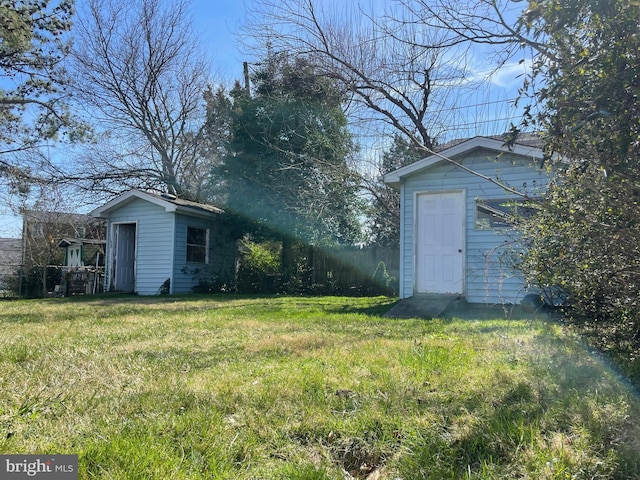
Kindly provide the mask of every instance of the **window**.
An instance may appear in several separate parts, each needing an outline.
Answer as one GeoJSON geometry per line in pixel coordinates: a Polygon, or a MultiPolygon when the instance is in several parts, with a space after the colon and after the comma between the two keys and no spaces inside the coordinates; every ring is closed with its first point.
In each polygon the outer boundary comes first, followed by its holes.
{"type": "Polygon", "coordinates": [[[41,223],[36,223],[31,225],[31,237],[34,238],[44,238],[45,236],[44,230],[45,232],[44,225],[41,223]]]}
{"type": "Polygon", "coordinates": [[[512,226],[514,217],[518,216],[527,217],[532,215],[534,208],[529,205],[531,201],[520,199],[502,199],[498,200],[476,199],[475,225],[476,229],[508,228],[512,226]]]}
{"type": "Polygon", "coordinates": [[[208,263],[208,255],[209,233],[208,229],[193,227],[187,227],[186,258],[187,262],[198,263],[208,263]]]}

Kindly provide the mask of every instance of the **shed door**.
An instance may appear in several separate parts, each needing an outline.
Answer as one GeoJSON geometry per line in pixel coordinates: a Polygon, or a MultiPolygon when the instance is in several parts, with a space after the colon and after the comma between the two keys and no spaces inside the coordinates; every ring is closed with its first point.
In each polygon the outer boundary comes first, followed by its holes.
{"type": "Polygon", "coordinates": [[[117,224],[115,227],[115,247],[116,247],[114,268],[115,272],[114,284],[115,290],[123,292],[133,292],[135,288],[135,260],[136,224],[117,224]]]}
{"type": "Polygon", "coordinates": [[[464,192],[443,192],[437,193],[420,194],[417,198],[416,245],[416,293],[431,293],[454,294],[463,293],[464,243],[464,192]]]}

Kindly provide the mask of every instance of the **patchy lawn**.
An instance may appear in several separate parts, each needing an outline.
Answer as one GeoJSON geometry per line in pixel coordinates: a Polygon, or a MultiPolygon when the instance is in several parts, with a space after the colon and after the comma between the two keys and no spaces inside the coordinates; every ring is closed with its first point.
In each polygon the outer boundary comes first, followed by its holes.
{"type": "Polygon", "coordinates": [[[380,317],[394,301],[386,298],[317,298],[295,297],[251,298],[236,296],[196,295],[145,298],[111,296],[0,303],[0,453],[78,453],[81,478],[130,479],[389,479],[512,478],[551,479],[640,478],[640,401],[629,385],[598,357],[591,355],[580,340],[563,332],[558,325],[540,320],[514,319],[397,320],[380,317]]]}

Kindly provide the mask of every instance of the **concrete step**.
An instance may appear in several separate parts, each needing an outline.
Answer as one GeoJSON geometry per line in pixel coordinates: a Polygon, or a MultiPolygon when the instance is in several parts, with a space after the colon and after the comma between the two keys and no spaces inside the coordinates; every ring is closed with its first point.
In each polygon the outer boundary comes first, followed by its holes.
{"type": "Polygon", "coordinates": [[[452,303],[460,301],[460,295],[436,294],[420,294],[401,300],[384,315],[386,318],[437,318],[443,314],[452,303]]]}

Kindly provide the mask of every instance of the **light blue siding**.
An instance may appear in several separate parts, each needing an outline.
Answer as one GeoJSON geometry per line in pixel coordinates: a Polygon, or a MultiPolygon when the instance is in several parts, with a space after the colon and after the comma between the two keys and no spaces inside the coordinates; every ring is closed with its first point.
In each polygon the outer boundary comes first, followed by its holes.
{"type": "Polygon", "coordinates": [[[176,235],[174,265],[174,274],[173,293],[187,293],[193,291],[193,287],[199,283],[200,279],[205,280],[211,276],[211,262],[215,255],[215,249],[213,239],[213,222],[209,219],[198,218],[182,215],[176,215],[176,235]],[[186,257],[187,245],[186,247],[187,227],[196,227],[209,230],[208,259],[208,264],[187,262],[186,257]]]}
{"type": "MultiPolygon", "coordinates": [[[[448,163],[443,162],[412,174],[404,180],[401,191],[401,272],[401,297],[406,298],[414,295],[415,279],[415,261],[416,195],[420,193],[443,191],[464,191],[466,211],[465,232],[465,261],[464,290],[467,301],[471,303],[500,304],[518,303],[525,293],[524,283],[510,267],[506,256],[512,247],[517,247],[517,233],[511,230],[481,230],[475,228],[475,202],[477,198],[492,199],[509,199],[517,197],[491,182],[448,163]]],[[[474,171],[498,179],[501,183],[534,196],[545,189],[548,179],[547,174],[525,159],[514,154],[503,154],[496,160],[496,153],[486,150],[476,150],[457,160],[474,171]]]]}
{"type": "Polygon", "coordinates": [[[110,214],[109,222],[109,238],[113,239],[113,224],[118,223],[136,223],[136,256],[135,279],[135,292],[142,295],[158,294],[164,282],[168,279],[172,279],[174,215],[158,205],[139,199],[135,199],[110,214]]]}
{"type": "Polygon", "coordinates": [[[108,220],[107,250],[107,266],[105,273],[105,289],[109,291],[119,288],[123,291],[134,291],[141,295],[153,295],[161,293],[188,293],[203,280],[220,288],[232,285],[236,269],[236,242],[223,228],[222,211],[209,206],[178,199],[170,195],[160,195],[131,189],[93,211],[91,215],[108,220]],[[187,230],[189,226],[208,229],[208,259],[206,263],[187,262],[187,230]],[[135,225],[135,250],[134,244],[131,225],[135,225]],[[120,239],[116,240],[116,232],[120,232],[120,239]]]}
{"type": "Polygon", "coordinates": [[[194,287],[202,281],[208,283],[225,283],[229,284],[235,273],[235,261],[236,247],[235,242],[231,240],[221,228],[219,219],[215,217],[207,219],[183,215],[176,215],[176,235],[174,265],[174,274],[173,293],[185,293],[192,292],[194,287]],[[187,230],[189,226],[208,229],[209,233],[208,256],[208,264],[186,262],[186,242],[187,230]]]}

